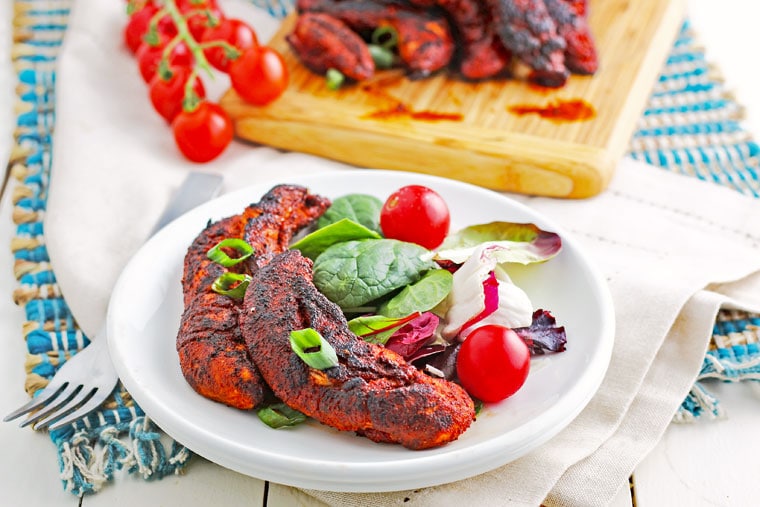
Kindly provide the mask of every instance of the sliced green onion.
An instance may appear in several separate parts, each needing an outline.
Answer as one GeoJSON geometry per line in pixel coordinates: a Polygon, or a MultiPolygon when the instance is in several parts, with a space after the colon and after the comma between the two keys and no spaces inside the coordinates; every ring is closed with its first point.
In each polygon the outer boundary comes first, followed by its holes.
{"type": "Polygon", "coordinates": [[[247,288],[252,279],[251,275],[226,272],[217,278],[212,285],[212,290],[220,294],[231,297],[235,299],[242,299],[244,296],[247,288]]]}
{"type": "Polygon", "coordinates": [[[261,421],[270,427],[276,429],[284,427],[290,427],[305,422],[307,417],[299,411],[295,410],[283,403],[278,403],[258,410],[257,414],[261,421]]]}
{"type": "Polygon", "coordinates": [[[339,365],[337,355],[334,349],[317,331],[312,328],[306,328],[306,329],[290,331],[290,343],[293,350],[307,365],[313,368],[321,370],[327,369],[339,365]]]}
{"type": "Polygon", "coordinates": [[[394,62],[394,53],[389,49],[380,45],[370,44],[369,43],[368,48],[377,69],[387,69],[392,67],[394,62]]]}
{"type": "Polygon", "coordinates": [[[345,80],[345,76],[338,70],[330,67],[327,71],[325,76],[327,88],[331,90],[337,90],[341,87],[345,80]]]}
{"type": "Polygon", "coordinates": [[[391,49],[397,46],[398,40],[398,33],[392,26],[381,26],[374,30],[371,36],[371,43],[375,45],[383,47],[387,49],[391,49]]]}
{"type": "Polygon", "coordinates": [[[225,267],[231,267],[241,262],[251,256],[253,252],[253,248],[245,240],[234,238],[226,238],[210,249],[207,253],[207,257],[211,260],[225,267]],[[229,248],[235,250],[239,256],[231,258],[222,248],[229,248]]]}

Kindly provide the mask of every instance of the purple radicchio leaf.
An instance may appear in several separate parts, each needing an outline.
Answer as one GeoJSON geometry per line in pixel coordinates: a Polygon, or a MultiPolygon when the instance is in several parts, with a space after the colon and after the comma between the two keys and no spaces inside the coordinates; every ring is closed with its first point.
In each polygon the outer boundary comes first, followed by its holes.
{"type": "Polygon", "coordinates": [[[430,339],[433,335],[439,323],[439,318],[431,312],[424,312],[395,331],[387,341],[385,347],[400,354],[409,361],[430,339]]]}
{"type": "Polygon", "coordinates": [[[424,372],[429,372],[425,369],[428,365],[432,367],[443,374],[443,378],[452,381],[458,381],[456,366],[456,362],[461,343],[462,342],[458,342],[445,348],[437,353],[415,360],[414,365],[424,372]]]}
{"type": "Polygon", "coordinates": [[[530,350],[531,355],[541,355],[551,352],[561,352],[565,350],[567,340],[564,327],[556,326],[556,320],[548,310],[537,309],[533,314],[532,324],[527,327],[515,328],[513,329],[523,340],[530,350]]]}

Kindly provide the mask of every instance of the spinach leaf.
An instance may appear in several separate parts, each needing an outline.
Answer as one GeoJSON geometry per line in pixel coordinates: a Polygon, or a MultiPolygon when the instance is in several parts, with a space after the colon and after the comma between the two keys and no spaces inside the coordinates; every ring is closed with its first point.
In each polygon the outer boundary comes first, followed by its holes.
{"type": "Polygon", "coordinates": [[[300,250],[303,255],[314,260],[326,249],[330,246],[336,243],[352,240],[371,239],[379,239],[382,237],[377,233],[349,219],[345,218],[317,230],[309,234],[290,246],[290,248],[300,250]]]}
{"type": "Polygon", "coordinates": [[[381,233],[379,222],[380,213],[383,203],[380,199],[374,196],[363,194],[350,194],[336,198],[328,209],[318,220],[317,226],[321,228],[345,218],[347,218],[376,232],[381,233]]]}
{"type": "Polygon", "coordinates": [[[449,271],[442,269],[434,269],[429,271],[417,282],[404,288],[401,292],[379,307],[377,313],[389,317],[399,318],[417,312],[425,312],[431,310],[447,297],[452,288],[453,276],[449,271]]]}
{"type": "Polygon", "coordinates": [[[345,310],[362,306],[397,289],[416,282],[423,272],[436,267],[435,263],[422,257],[430,252],[424,248],[414,244],[390,239],[367,239],[338,243],[330,246],[315,260],[313,270],[313,281],[317,288],[327,297],[345,310]]]}

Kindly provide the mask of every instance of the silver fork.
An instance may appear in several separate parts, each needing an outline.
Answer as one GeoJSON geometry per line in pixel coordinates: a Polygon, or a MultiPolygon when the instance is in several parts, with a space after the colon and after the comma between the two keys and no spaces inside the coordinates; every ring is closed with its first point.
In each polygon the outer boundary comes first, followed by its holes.
{"type": "MultiPolygon", "coordinates": [[[[33,425],[34,430],[47,428],[54,430],[80,419],[99,406],[112,392],[119,379],[111,360],[107,343],[105,324],[94,337],[89,345],[66,361],[43,390],[30,401],[4,417],[3,421],[9,421],[25,414],[31,413],[19,426],[33,425]]],[[[150,237],[175,218],[217,194],[221,185],[222,177],[214,174],[198,172],[191,172],[187,177],[175,194],[151,233],[150,237]]]]}

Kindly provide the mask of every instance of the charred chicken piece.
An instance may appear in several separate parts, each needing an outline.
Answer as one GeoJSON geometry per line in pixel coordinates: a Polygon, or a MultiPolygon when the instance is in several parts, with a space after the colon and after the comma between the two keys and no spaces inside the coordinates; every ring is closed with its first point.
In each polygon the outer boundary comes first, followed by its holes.
{"type": "Polygon", "coordinates": [[[558,87],[565,83],[569,74],[564,62],[564,50],[566,45],[564,39],[558,35],[555,22],[549,14],[543,0],[486,0],[492,16],[494,26],[497,34],[508,50],[532,69],[530,79],[541,86],[558,87]]]}
{"type": "Polygon", "coordinates": [[[329,15],[317,13],[306,13],[299,16],[293,31],[286,39],[303,64],[315,73],[324,74],[331,68],[338,70],[345,76],[356,81],[362,81],[371,77],[374,73],[375,67],[373,59],[365,42],[343,22],[329,15]]]}
{"type": "Polygon", "coordinates": [[[445,12],[451,21],[453,31],[461,46],[459,51],[458,62],[459,73],[464,77],[471,80],[480,80],[502,75],[507,71],[511,56],[499,39],[495,35],[490,19],[490,14],[482,2],[475,0],[410,0],[411,4],[421,7],[437,6],[445,12]]]}
{"type": "Polygon", "coordinates": [[[184,261],[183,285],[185,309],[182,316],[176,343],[181,369],[187,382],[201,395],[236,408],[251,409],[272,395],[250,357],[239,328],[238,321],[241,302],[211,291],[211,283],[227,269],[208,259],[206,252],[224,238],[245,238],[255,250],[253,261],[239,266],[238,271],[251,273],[267,262],[273,254],[283,251],[295,233],[321,215],[329,205],[329,200],[310,194],[303,186],[281,185],[272,189],[257,203],[247,207],[243,213],[211,223],[198,235],[189,248],[184,261]]]}
{"type": "Polygon", "coordinates": [[[340,430],[356,432],[374,441],[399,443],[411,449],[424,449],[442,445],[455,439],[468,428],[474,418],[473,402],[464,390],[456,384],[428,376],[404,361],[402,357],[389,349],[363,341],[350,332],[340,308],[320,293],[312,283],[312,262],[297,251],[288,251],[277,256],[255,274],[246,294],[241,315],[241,328],[247,344],[262,375],[277,396],[288,405],[321,422],[340,430]],[[289,339],[290,331],[313,327],[335,349],[340,364],[323,370],[311,368],[292,351],[289,339]]]}
{"type": "Polygon", "coordinates": [[[237,323],[240,306],[233,298],[208,291],[195,297],[186,307],[182,316],[176,346],[183,375],[190,386],[202,396],[225,404],[232,407],[246,410],[254,408],[272,396],[271,391],[265,383],[250,357],[237,323]]]}
{"type": "Polygon", "coordinates": [[[570,71],[579,74],[594,74],[598,67],[598,59],[594,42],[585,15],[585,1],[582,7],[583,14],[578,14],[572,4],[577,2],[571,2],[567,0],[544,0],[549,13],[557,25],[557,32],[566,41],[565,56],[565,63],[570,71]]]}
{"type": "Polygon", "coordinates": [[[394,0],[378,0],[374,1],[360,0],[299,0],[296,6],[302,17],[306,13],[321,13],[339,19],[356,32],[368,38],[374,29],[385,26],[393,27],[398,36],[398,52],[401,60],[410,73],[410,77],[417,78],[425,77],[442,69],[450,63],[455,49],[454,41],[446,18],[433,10],[417,9],[394,0]]]}

